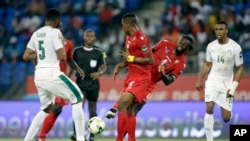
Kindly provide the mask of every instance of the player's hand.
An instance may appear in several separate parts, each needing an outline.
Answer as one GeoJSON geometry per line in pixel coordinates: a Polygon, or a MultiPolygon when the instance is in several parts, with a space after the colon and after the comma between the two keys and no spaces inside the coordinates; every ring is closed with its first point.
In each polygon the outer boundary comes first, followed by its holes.
{"type": "Polygon", "coordinates": [[[195,85],[196,89],[199,91],[200,91],[204,88],[202,82],[203,81],[198,80],[195,85]]]}
{"type": "Polygon", "coordinates": [[[162,72],[161,73],[165,74],[165,70],[167,67],[167,60],[162,60],[158,67],[158,72],[162,72]]]}
{"type": "Polygon", "coordinates": [[[113,74],[114,82],[117,75],[119,72],[120,68],[119,64],[117,65],[116,65],[113,71],[113,74]]]}
{"type": "Polygon", "coordinates": [[[98,79],[100,76],[101,75],[97,72],[93,72],[95,73],[90,73],[90,77],[94,80],[98,79]]]}
{"type": "Polygon", "coordinates": [[[84,79],[85,75],[85,72],[81,69],[79,69],[78,72],[81,77],[81,79],[84,79]]]}
{"type": "Polygon", "coordinates": [[[234,96],[230,94],[230,90],[231,89],[227,90],[226,98],[234,97],[234,96]]]}
{"type": "Polygon", "coordinates": [[[122,50],[117,51],[119,52],[119,56],[122,58],[127,59],[127,58],[129,55],[130,54],[122,50]]]}

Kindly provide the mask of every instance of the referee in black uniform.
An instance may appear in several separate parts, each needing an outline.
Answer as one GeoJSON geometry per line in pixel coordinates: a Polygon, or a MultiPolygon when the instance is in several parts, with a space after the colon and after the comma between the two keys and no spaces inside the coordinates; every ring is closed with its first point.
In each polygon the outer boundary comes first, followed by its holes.
{"type": "MultiPolygon", "coordinates": [[[[96,40],[95,32],[91,29],[87,29],[84,33],[83,38],[84,42],[84,46],[76,47],[74,50],[73,55],[73,59],[78,65],[85,73],[85,77],[83,79],[77,72],[76,75],[76,82],[79,87],[84,95],[84,99],[83,104],[83,107],[86,99],[88,101],[89,119],[92,117],[97,116],[97,112],[96,112],[100,86],[98,78],[105,72],[107,68],[105,60],[106,56],[106,54],[99,48],[93,45],[96,40]]],[[[94,141],[94,135],[90,133],[89,140],[87,141],[94,141]]],[[[70,136],[73,141],[75,140],[75,129],[74,131],[74,135],[70,136]]]]}

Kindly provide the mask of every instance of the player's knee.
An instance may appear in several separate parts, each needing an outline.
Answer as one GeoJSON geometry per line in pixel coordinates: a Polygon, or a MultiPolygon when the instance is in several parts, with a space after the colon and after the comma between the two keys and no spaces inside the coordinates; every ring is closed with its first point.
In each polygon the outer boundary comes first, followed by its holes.
{"type": "Polygon", "coordinates": [[[223,121],[226,123],[229,122],[231,118],[231,114],[227,114],[229,115],[224,115],[223,117],[223,121]]]}
{"type": "Polygon", "coordinates": [[[62,106],[60,104],[56,103],[53,105],[52,111],[56,116],[60,115],[62,111],[62,106]]]}
{"type": "Polygon", "coordinates": [[[44,109],[42,110],[46,113],[50,113],[52,109],[53,104],[52,103],[50,104],[44,109]]]}
{"type": "Polygon", "coordinates": [[[230,121],[230,118],[226,117],[227,118],[223,118],[223,121],[226,123],[230,121]]]}
{"type": "Polygon", "coordinates": [[[134,108],[134,112],[137,116],[137,114],[142,108],[145,104],[144,100],[143,102],[135,104],[134,108]]]}

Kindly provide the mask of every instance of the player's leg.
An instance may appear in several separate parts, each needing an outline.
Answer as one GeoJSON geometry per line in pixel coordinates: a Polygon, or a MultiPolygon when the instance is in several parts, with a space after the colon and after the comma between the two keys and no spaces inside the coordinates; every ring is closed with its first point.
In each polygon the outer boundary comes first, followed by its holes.
{"type": "Polygon", "coordinates": [[[215,103],[211,101],[212,102],[206,102],[206,112],[204,118],[204,127],[207,140],[208,141],[213,141],[213,134],[214,120],[213,111],[215,103]]]}
{"type": "MultiPolygon", "coordinates": [[[[52,100],[54,99],[52,95],[47,93],[41,86],[40,88],[39,81],[36,85],[38,92],[39,97],[41,104],[41,110],[37,113],[33,119],[31,124],[24,139],[24,141],[30,141],[34,139],[37,134],[38,130],[39,130],[41,125],[48,114],[51,110],[52,106],[52,100]]],[[[45,84],[41,84],[42,87],[45,84]]]]}
{"type": "Polygon", "coordinates": [[[127,124],[126,131],[128,135],[128,141],[135,141],[136,139],[135,133],[136,127],[136,117],[134,109],[134,105],[136,105],[134,104],[130,106],[129,106],[127,110],[128,117],[127,118],[127,123],[130,123],[128,124],[127,124]]]}
{"type": "MultiPolygon", "coordinates": [[[[99,95],[99,82],[95,84],[95,88],[94,86],[89,92],[88,90],[86,94],[86,98],[88,101],[88,107],[89,115],[89,119],[95,116],[97,116],[97,102],[99,95]]],[[[90,133],[89,137],[89,141],[94,141],[95,139],[95,138],[94,134],[90,133]]]]}
{"type": "Polygon", "coordinates": [[[58,86],[53,88],[55,89],[53,90],[57,90],[57,96],[65,98],[69,100],[69,101],[72,105],[72,115],[75,126],[76,132],[76,139],[79,141],[84,141],[84,134],[85,126],[84,115],[82,105],[82,100],[83,96],[81,91],[77,84],[75,83],[69,78],[66,75],[62,74],[59,77],[58,82],[58,86]]]}
{"type": "Polygon", "coordinates": [[[228,97],[227,99],[226,94],[227,93],[221,93],[218,98],[218,104],[221,108],[221,114],[224,121],[225,122],[227,122],[231,120],[232,116],[232,111],[233,101],[233,97],[228,97]]]}
{"type": "Polygon", "coordinates": [[[128,123],[127,122],[128,117],[127,110],[129,106],[133,104],[134,100],[134,95],[132,93],[128,92],[124,92],[118,101],[118,106],[117,108],[118,112],[117,129],[117,136],[116,141],[123,141],[124,135],[127,130],[126,128],[128,123]]]}
{"type": "MultiPolygon", "coordinates": [[[[73,122],[73,133],[70,137],[71,140],[74,141],[78,141],[76,139],[76,135],[75,122],[73,122]]],[[[84,97],[82,101],[82,106],[84,110],[84,108],[85,102],[87,97],[86,92],[83,88],[80,88],[82,93],[84,96],[84,97]]],[[[85,141],[87,140],[86,138],[85,141]]],[[[78,84],[78,86],[79,86],[79,85],[78,84]]]]}
{"type": "Polygon", "coordinates": [[[57,118],[61,113],[62,111],[62,107],[67,103],[64,99],[57,97],[56,96],[55,103],[53,105],[52,110],[49,114],[45,119],[42,126],[40,133],[38,137],[41,138],[46,138],[46,136],[50,130],[51,130],[55,123],[57,118]]]}

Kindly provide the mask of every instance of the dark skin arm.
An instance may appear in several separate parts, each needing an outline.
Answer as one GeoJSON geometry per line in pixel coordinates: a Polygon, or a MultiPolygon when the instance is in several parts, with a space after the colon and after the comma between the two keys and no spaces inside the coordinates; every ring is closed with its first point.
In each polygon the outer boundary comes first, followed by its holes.
{"type": "Polygon", "coordinates": [[[29,48],[26,48],[26,49],[23,55],[23,60],[25,61],[36,60],[37,56],[36,52],[33,50],[29,48]]]}
{"type": "Polygon", "coordinates": [[[115,66],[114,71],[113,69],[113,73],[114,81],[116,77],[120,70],[121,69],[127,67],[127,61],[125,60],[122,62],[121,62],[115,66]]]}
{"type": "Polygon", "coordinates": [[[73,71],[74,70],[76,70],[80,75],[82,79],[84,78],[85,74],[84,72],[77,64],[73,59],[69,59],[68,62],[68,63],[70,67],[71,68],[69,72],[69,77],[73,71]]]}
{"type": "Polygon", "coordinates": [[[161,75],[161,79],[167,87],[167,85],[169,85],[174,82],[175,78],[176,77],[172,74],[163,74],[161,75]]]}
{"type": "Polygon", "coordinates": [[[212,66],[212,62],[208,62],[206,61],[203,65],[202,69],[199,75],[198,74],[198,78],[196,82],[196,89],[199,91],[203,89],[204,87],[202,83],[202,79],[203,80],[205,76],[207,76],[212,66]]]}
{"type": "Polygon", "coordinates": [[[90,73],[90,75],[93,79],[93,80],[97,79],[105,72],[107,68],[108,67],[104,64],[103,63],[100,67],[100,71],[98,72],[90,73]],[[102,72],[102,74],[101,73],[99,72],[102,72]]]}
{"type": "MultiPolygon", "coordinates": [[[[243,68],[244,70],[243,65],[240,65],[236,67],[236,71],[235,72],[233,81],[235,81],[239,82],[243,74],[243,68]]],[[[227,92],[227,97],[232,97],[229,93],[229,89],[227,92]]]]}
{"type": "MultiPolygon", "coordinates": [[[[142,64],[146,64],[150,65],[154,63],[154,59],[152,54],[148,57],[135,57],[133,64],[134,63],[142,64]]],[[[123,59],[127,59],[127,58],[129,55],[129,53],[121,50],[119,50],[119,53],[120,57],[125,58],[123,59]]]]}

